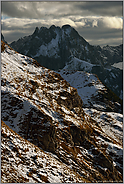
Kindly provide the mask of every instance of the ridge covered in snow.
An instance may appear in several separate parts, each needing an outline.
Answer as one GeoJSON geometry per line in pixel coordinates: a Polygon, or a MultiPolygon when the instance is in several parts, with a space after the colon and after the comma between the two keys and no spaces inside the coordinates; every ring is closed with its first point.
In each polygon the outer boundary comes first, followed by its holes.
{"type": "MultiPolygon", "coordinates": [[[[60,74],[43,67],[35,60],[24,55],[17,53],[2,41],[1,66],[1,106],[2,110],[1,115],[2,121],[2,150],[1,148],[2,164],[1,166],[2,170],[1,176],[2,182],[46,182],[102,182],[122,182],[123,178],[123,160],[122,129],[122,115],[117,112],[115,102],[110,99],[109,108],[112,112],[105,112],[101,111],[97,108],[88,107],[89,103],[88,99],[85,100],[85,92],[83,97],[83,91],[88,90],[87,86],[93,88],[96,96],[100,90],[108,98],[105,87],[95,76],[84,72],[80,72],[69,73],[67,78],[65,77],[67,73],[61,71],[60,74]],[[74,83],[75,76],[86,83],[81,93],[79,93],[78,89],[81,85],[74,83]],[[116,111],[116,116],[112,113],[116,111]],[[73,82],[71,79],[73,75],[73,82]],[[66,81],[68,77],[69,81],[66,81]]],[[[121,109],[119,102],[118,102],[117,106],[121,109]]],[[[92,93],[89,93],[91,98],[92,93]]]]}

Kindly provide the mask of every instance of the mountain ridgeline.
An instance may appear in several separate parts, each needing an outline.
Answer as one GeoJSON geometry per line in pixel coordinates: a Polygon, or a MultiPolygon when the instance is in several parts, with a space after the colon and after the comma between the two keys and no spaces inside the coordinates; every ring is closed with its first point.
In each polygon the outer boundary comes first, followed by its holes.
{"type": "Polygon", "coordinates": [[[35,59],[43,66],[54,70],[63,69],[65,66],[72,70],[84,71],[96,74],[103,83],[108,87],[118,96],[122,99],[122,70],[119,69],[112,66],[115,63],[122,62],[123,58],[123,45],[115,46],[105,46],[102,48],[99,46],[92,46],[81,36],[78,33],[74,28],[69,25],[62,26],[62,28],[52,25],[50,28],[42,27],[40,29],[37,27],[32,35],[26,36],[18,40],[11,43],[10,46],[18,52],[26,55],[35,59]],[[82,63],[85,62],[85,66],[82,67],[82,63]],[[88,64],[90,64],[90,68],[86,66],[88,64]]]}

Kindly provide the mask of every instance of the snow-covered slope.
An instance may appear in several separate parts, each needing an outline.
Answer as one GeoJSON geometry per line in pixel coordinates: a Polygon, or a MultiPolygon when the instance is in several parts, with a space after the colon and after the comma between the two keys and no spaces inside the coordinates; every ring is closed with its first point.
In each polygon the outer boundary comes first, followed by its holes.
{"type": "Polygon", "coordinates": [[[75,57],[71,57],[70,61],[69,61],[63,69],[66,70],[71,70],[84,71],[92,74],[93,73],[98,75],[101,81],[105,84],[117,94],[118,94],[119,98],[123,99],[122,82],[122,75],[123,71],[118,68],[116,68],[112,66],[107,68],[97,64],[92,64],[88,62],[81,60],[75,57]]]}
{"type": "MultiPolygon", "coordinates": [[[[96,76],[93,74],[87,73],[83,71],[71,70],[67,70],[66,67],[64,69],[59,71],[58,73],[67,81],[71,84],[71,86],[75,87],[77,89],[78,93],[82,99],[83,101],[83,106],[86,107],[90,107],[91,103],[94,107],[96,105],[97,101],[94,101],[94,104],[92,98],[94,95],[98,95],[98,93],[100,90],[105,91],[106,89],[104,85],[98,80],[97,76],[96,76]]],[[[103,108],[104,110],[104,107],[103,108]]]]}
{"type": "Polygon", "coordinates": [[[111,112],[98,111],[98,110],[90,108],[91,109],[87,108],[83,108],[86,113],[96,121],[98,122],[100,127],[102,127],[103,131],[105,132],[115,140],[118,139],[122,144],[123,138],[122,134],[123,128],[123,115],[119,113],[111,112]]]}
{"type": "MultiPolygon", "coordinates": [[[[73,70],[69,70],[71,69],[69,67],[65,67],[64,69],[58,71],[59,74],[68,82],[75,88],[77,89],[78,93],[81,98],[83,102],[83,107],[94,108],[98,110],[108,111],[121,112],[122,114],[122,104],[120,99],[115,97],[114,96],[102,83],[95,74],[87,73],[88,72],[74,70],[75,67],[73,65],[73,70]]],[[[83,66],[87,66],[84,61],[83,66]]]]}
{"type": "MultiPolygon", "coordinates": [[[[15,178],[14,182],[49,182],[92,182],[111,181],[122,182],[122,151],[123,149],[121,140],[122,138],[122,130],[116,134],[116,139],[109,135],[109,132],[105,132],[101,124],[92,118],[87,110],[86,112],[82,109],[83,102],[76,89],[69,84],[61,75],[41,66],[33,59],[18,53],[2,42],[1,65],[1,106],[2,110],[1,115],[2,119],[6,125],[3,125],[2,130],[2,161],[2,182],[14,181],[11,178],[15,178]],[[14,172],[12,169],[10,161],[13,160],[14,166],[14,172]],[[20,135],[16,135],[13,131],[14,131],[20,135]],[[5,126],[8,125],[12,130],[5,126]],[[44,165],[39,166],[40,162],[44,165]],[[60,168],[60,163],[62,163],[62,167],[60,168]],[[35,149],[37,145],[39,148],[35,149]]],[[[114,126],[112,127],[116,129],[118,127],[114,126]]],[[[118,117],[122,118],[119,113],[118,117]]]]}
{"type": "Polygon", "coordinates": [[[66,64],[66,66],[62,69],[69,70],[77,70],[81,71],[79,70],[86,71],[90,72],[91,71],[93,66],[96,66],[92,64],[85,61],[79,59],[75,57],[73,58],[72,58],[70,62],[66,64]]]}

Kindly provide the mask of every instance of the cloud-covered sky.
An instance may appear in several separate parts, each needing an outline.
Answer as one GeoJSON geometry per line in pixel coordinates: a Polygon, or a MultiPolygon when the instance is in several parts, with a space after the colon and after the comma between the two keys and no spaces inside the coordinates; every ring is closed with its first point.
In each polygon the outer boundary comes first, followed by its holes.
{"type": "Polygon", "coordinates": [[[62,25],[68,24],[75,28],[79,33],[83,37],[92,45],[101,45],[99,46],[108,45],[120,45],[123,41],[122,34],[123,36],[123,1],[89,1],[75,2],[71,1],[65,2],[61,1],[57,2],[35,2],[37,1],[31,2],[10,2],[2,1],[1,4],[1,13],[2,17],[1,24],[2,32],[7,42],[10,43],[13,41],[17,40],[21,37],[31,35],[34,31],[36,27],[49,27],[54,24],[54,25],[62,27],[62,25]]]}

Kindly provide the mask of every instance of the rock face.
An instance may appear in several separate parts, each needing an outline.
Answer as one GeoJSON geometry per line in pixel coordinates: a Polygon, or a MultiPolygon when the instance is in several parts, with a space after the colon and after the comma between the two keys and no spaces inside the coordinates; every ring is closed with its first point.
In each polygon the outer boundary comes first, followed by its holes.
{"type": "Polygon", "coordinates": [[[17,41],[11,42],[11,47],[15,49],[18,52],[24,54],[37,60],[41,65],[50,69],[56,70],[61,69],[68,65],[68,69],[86,71],[98,75],[99,79],[117,95],[122,98],[122,94],[123,90],[122,85],[123,71],[119,69],[112,66],[114,63],[123,62],[123,45],[115,46],[106,46],[102,48],[99,46],[93,46],[88,43],[84,38],[80,36],[76,30],[72,27],[68,25],[61,26],[62,28],[52,25],[49,29],[44,27],[39,28],[37,27],[32,35],[23,37],[17,41]],[[83,65],[87,66],[86,68],[81,66],[83,65]],[[90,63],[90,67],[88,67],[89,65],[90,63]]]}
{"type": "MultiPolygon", "coordinates": [[[[70,85],[60,74],[41,66],[38,62],[33,59],[16,52],[3,42],[4,46],[1,55],[1,105],[2,111],[1,116],[3,121],[2,126],[2,182],[31,182],[36,183],[49,182],[53,183],[60,182],[72,182],[76,183],[81,182],[122,182],[123,176],[123,152],[122,141],[123,137],[122,130],[122,114],[116,113],[117,122],[112,112],[101,114],[96,110],[83,108],[83,100],[78,94],[78,90],[70,85]],[[14,170],[12,170],[11,163],[13,160],[14,170]],[[96,119],[100,117],[100,121],[96,119]]],[[[107,89],[103,86],[105,90],[101,91],[104,93],[107,89]]]]}

